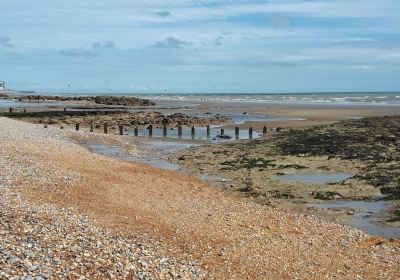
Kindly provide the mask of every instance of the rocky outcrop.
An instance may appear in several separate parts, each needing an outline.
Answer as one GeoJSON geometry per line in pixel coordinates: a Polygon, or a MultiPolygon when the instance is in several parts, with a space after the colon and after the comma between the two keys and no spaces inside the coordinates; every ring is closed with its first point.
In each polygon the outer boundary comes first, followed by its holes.
{"type": "Polygon", "coordinates": [[[37,95],[27,95],[18,97],[18,101],[57,101],[61,102],[72,101],[81,101],[92,102],[96,104],[106,105],[125,106],[153,106],[157,104],[147,99],[143,99],[135,97],[115,96],[77,96],[73,97],[61,96],[37,95]]]}
{"type": "Polygon", "coordinates": [[[329,156],[333,158],[337,157],[346,160],[358,160],[364,162],[368,167],[355,177],[362,179],[380,189],[382,193],[400,196],[400,116],[391,116],[389,117],[382,117],[368,118],[360,120],[347,120],[328,126],[320,126],[308,129],[300,130],[294,130],[284,133],[275,140],[280,153],[284,155],[329,156]]]}
{"type": "Polygon", "coordinates": [[[229,118],[220,115],[208,118],[202,118],[178,113],[170,115],[165,115],[159,112],[132,112],[117,110],[94,110],[88,111],[80,110],[68,111],[55,111],[21,112],[3,113],[2,115],[8,117],[22,119],[33,123],[56,124],[62,124],[73,125],[77,123],[84,125],[89,125],[93,123],[100,125],[107,122],[110,128],[115,127],[121,124],[127,127],[134,126],[144,127],[151,124],[160,127],[166,124],[167,126],[172,128],[180,126],[196,126],[217,125],[225,123],[229,118]]]}

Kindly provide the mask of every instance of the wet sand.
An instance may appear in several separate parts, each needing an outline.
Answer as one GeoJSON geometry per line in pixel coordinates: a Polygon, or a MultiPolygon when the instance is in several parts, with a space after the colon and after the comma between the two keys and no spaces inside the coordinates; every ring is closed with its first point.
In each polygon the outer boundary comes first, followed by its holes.
{"type": "Polygon", "coordinates": [[[357,105],[352,106],[330,105],[306,104],[266,104],[262,105],[247,103],[242,104],[232,103],[223,103],[215,102],[209,103],[205,102],[193,108],[184,110],[195,112],[217,112],[223,115],[225,112],[248,113],[248,114],[284,118],[281,120],[275,121],[271,120],[251,122],[240,124],[239,127],[244,128],[248,128],[250,124],[256,129],[261,129],[265,125],[268,127],[298,128],[309,127],[317,125],[333,123],[344,119],[359,118],[379,116],[391,116],[400,114],[400,108],[392,106],[375,106],[367,105],[363,106],[357,105]],[[284,120],[287,118],[302,118],[306,120],[284,120]]]}

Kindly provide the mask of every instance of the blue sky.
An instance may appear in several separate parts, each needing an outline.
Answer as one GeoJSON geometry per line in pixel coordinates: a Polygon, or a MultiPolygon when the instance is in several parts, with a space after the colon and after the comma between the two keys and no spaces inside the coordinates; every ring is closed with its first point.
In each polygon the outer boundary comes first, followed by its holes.
{"type": "Polygon", "coordinates": [[[179,0],[173,1],[149,0],[34,0],[0,0],[0,80],[5,80],[9,88],[45,92],[118,92],[150,93],[165,92],[175,93],[220,92],[241,92],[246,93],[283,92],[354,91],[400,91],[400,1],[396,0],[235,0],[179,0]]]}

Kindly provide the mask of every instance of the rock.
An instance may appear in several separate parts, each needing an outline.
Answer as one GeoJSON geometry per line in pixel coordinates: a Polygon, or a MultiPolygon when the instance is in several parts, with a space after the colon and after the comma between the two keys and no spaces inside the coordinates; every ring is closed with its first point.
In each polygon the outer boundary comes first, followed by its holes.
{"type": "Polygon", "coordinates": [[[136,97],[114,96],[82,96],[76,97],[56,96],[34,95],[28,95],[26,96],[21,96],[17,99],[20,101],[56,101],[60,102],[73,101],[82,101],[93,102],[97,104],[107,105],[130,106],[153,106],[157,104],[147,99],[141,99],[136,97]]]}
{"type": "Polygon", "coordinates": [[[228,135],[220,135],[220,134],[216,136],[217,138],[222,139],[231,139],[232,137],[228,135]]]}

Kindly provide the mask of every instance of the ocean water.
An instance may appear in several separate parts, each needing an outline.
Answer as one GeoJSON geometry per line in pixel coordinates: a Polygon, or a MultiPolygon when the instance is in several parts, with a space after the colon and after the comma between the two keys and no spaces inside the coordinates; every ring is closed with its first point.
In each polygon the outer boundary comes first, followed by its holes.
{"type": "MultiPolygon", "coordinates": [[[[166,93],[160,94],[150,93],[50,93],[39,93],[45,95],[79,96],[96,95],[131,96],[150,99],[154,101],[160,106],[166,106],[170,107],[177,106],[191,106],[200,104],[204,102],[216,102],[237,104],[241,104],[245,103],[265,105],[269,104],[324,105],[348,105],[352,106],[356,105],[377,106],[400,106],[400,92],[375,92],[335,93],[278,93],[256,94],[243,94],[221,93],[216,94],[208,93],[203,94],[201,93],[192,94],[188,93],[184,94],[166,93]]],[[[8,101],[0,100],[0,105],[6,106],[3,103],[8,101]]]]}
{"type": "Polygon", "coordinates": [[[35,107],[50,106],[62,106],[65,104],[62,102],[19,102],[18,100],[12,99],[0,99],[0,109],[12,107],[15,108],[35,107]]]}
{"type": "Polygon", "coordinates": [[[389,93],[316,93],[278,94],[132,94],[143,98],[147,98],[153,100],[159,104],[164,104],[175,101],[186,103],[188,105],[198,104],[205,101],[212,102],[235,103],[276,104],[285,104],[334,105],[351,105],[384,106],[400,106],[400,93],[391,92],[389,93]]]}
{"type": "Polygon", "coordinates": [[[6,108],[15,106],[16,102],[15,100],[1,99],[0,100],[0,108],[6,108]]]}

